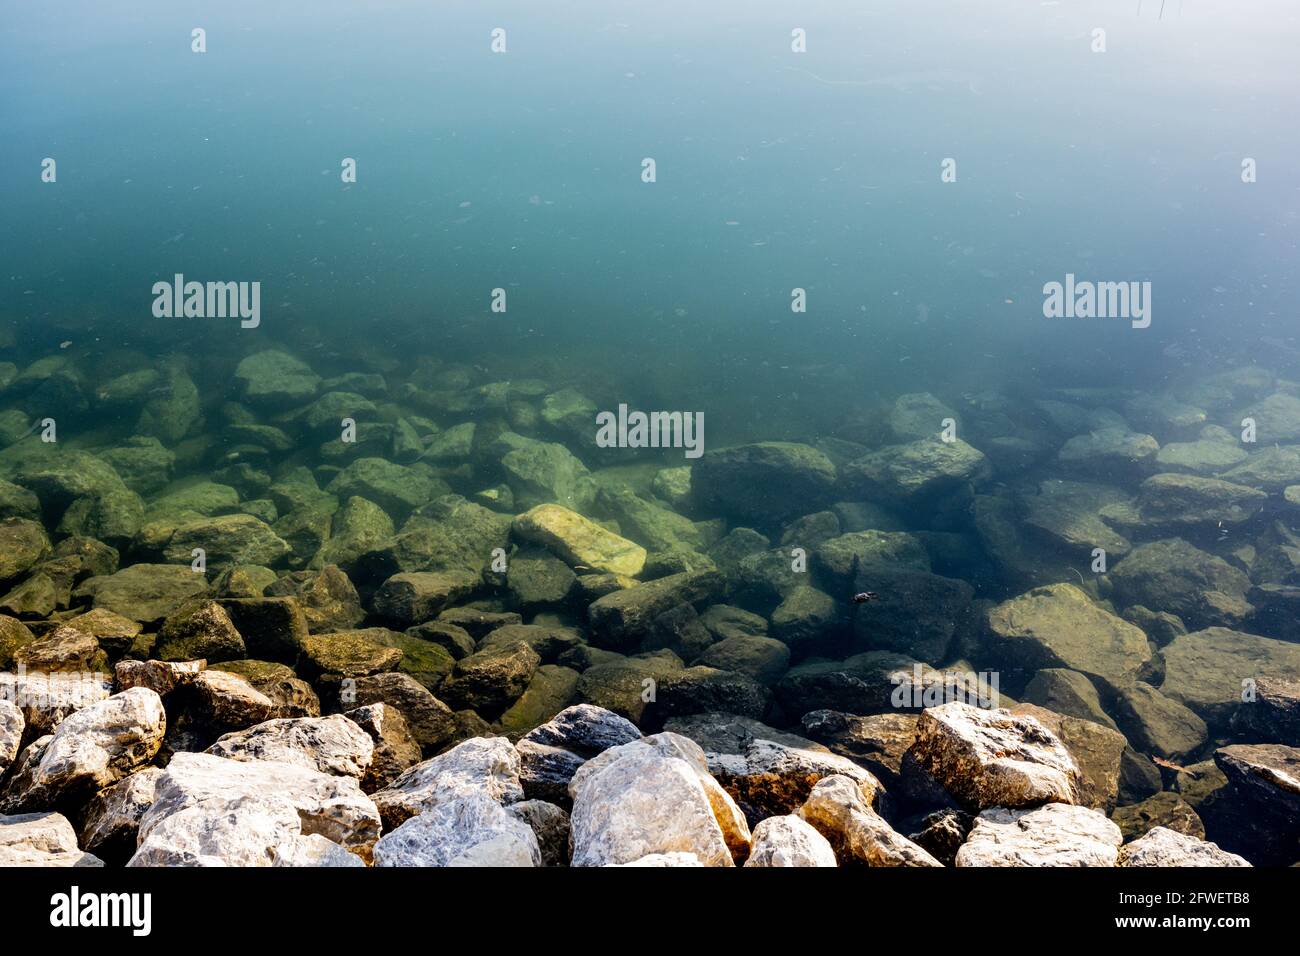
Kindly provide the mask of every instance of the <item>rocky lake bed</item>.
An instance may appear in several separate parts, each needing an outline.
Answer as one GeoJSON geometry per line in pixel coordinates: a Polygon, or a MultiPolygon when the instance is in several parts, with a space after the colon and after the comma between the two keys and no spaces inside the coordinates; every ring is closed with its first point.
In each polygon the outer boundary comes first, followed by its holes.
{"type": "Polygon", "coordinates": [[[777,433],[714,446],[694,461],[596,444],[596,414],[628,400],[613,381],[522,359],[498,377],[475,365],[428,357],[399,361],[358,350],[349,370],[288,345],[232,355],[61,354],[0,364],[0,866],[1293,866],[1300,852],[1300,383],[1259,365],[1173,381],[1165,390],[1056,388],[915,392],[845,409],[816,434],[777,433]]]}

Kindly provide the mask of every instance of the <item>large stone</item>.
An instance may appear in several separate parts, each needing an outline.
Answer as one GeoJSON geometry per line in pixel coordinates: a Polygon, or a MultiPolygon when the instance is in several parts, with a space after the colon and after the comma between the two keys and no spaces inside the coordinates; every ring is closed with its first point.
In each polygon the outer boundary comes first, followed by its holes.
{"type": "Polygon", "coordinates": [[[1200,550],[1182,539],[1170,538],[1145,544],[1135,549],[1110,571],[1109,578],[1114,587],[1116,598],[1122,605],[1140,605],[1175,614],[1190,626],[1232,625],[1243,620],[1252,610],[1245,597],[1251,586],[1246,575],[1220,558],[1200,550]]]}
{"type": "Polygon", "coordinates": [[[364,631],[334,632],[310,636],[303,643],[304,665],[308,673],[314,675],[338,675],[345,678],[357,678],[395,670],[403,657],[401,650],[381,645],[370,639],[364,631]]]}
{"type": "Polygon", "coordinates": [[[1138,803],[1116,808],[1111,814],[1111,818],[1121,829],[1126,840],[1134,840],[1156,827],[1164,827],[1201,840],[1205,837],[1204,825],[1194,808],[1178,794],[1170,791],[1162,791],[1138,803]]]}
{"type": "Polygon", "coordinates": [[[128,866],[238,866],[351,865],[339,848],[367,859],[380,835],[381,820],[373,802],[362,793],[355,779],[273,761],[236,761],[208,754],[176,753],[156,785],[154,802],[140,819],[138,847],[128,866]]]}
{"type": "Polygon", "coordinates": [[[1049,803],[1035,809],[1009,809],[997,807],[980,812],[967,841],[957,853],[956,867],[1079,867],[1108,867],[1116,865],[1122,834],[1118,827],[1097,810],[1063,803],[1049,803]]]}
{"type": "Polygon", "coordinates": [[[381,703],[388,705],[400,712],[408,724],[414,739],[426,752],[434,750],[447,742],[455,732],[455,716],[452,710],[423,686],[407,674],[390,672],[356,678],[350,695],[352,699],[344,702],[349,706],[364,706],[381,703]]]}
{"type": "Polygon", "coordinates": [[[0,613],[0,669],[7,670],[13,664],[14,655],[19,649],[29,644],[35,639],[29,628],[16,618],[0,613]]]}
{"type": "Polygon", "coordinates": [[[241,636],[251,656],[260,659],[280,662],[292,665],[298,661],[309,633],[307,618],[297,600],[291,597],[261,597],[257,598],[222,598],[217,601],[228,615],[241,636]]]}
{"type": "Polygon", "coordinates": [[[848,777],[835,775],[819,780],[796,815],[814,828],[829,842],[840,865],[861,865],[885,867],[938,867],[943,865],[923,848],[895,831],[870,806],[857,783],[848,777]]]}
{"type": "Polygon", "coordinates": [[[1197,750],[1205,743],[1208,733],[1205,722],[1191,710],[1145,683],[1139,682],[1119,691],[1115,697],[1114,709],[1122,729],[1131,743],[1142,752],[1153,754],[1168,760],[1180,761],[1197,750]]]}
{"type": "Polygon", "coordinates": [[[1300,746],[1300,680],[1261,675],[1256,681],[1254,698],[1243,702],[1232,718],[1232,729],[1252,742],[1276,742],[1292,746],[1300,746]]]}
{"type": "Polygon", "coordinates": [[[18,578],[48,556],[51,550],[50,542],[44,528],[39,522],[20,518],[8,518],[0,521],[0,583],[18,578]]]}
{"type": "Polygon", "coordinates": [[[1122,427],[1105,427],[1085,434],[1077,435],[1067,441],[1058,454],[1058,461],[1063,465],[1109,475],[1118,470],[1131,470],[1147,466],[1155,457],[1159,450],[1159,443],[1150,435],[1134,432],[1122,427]]]}
{"type": "Polygon", "coordinates": [[[949,443],[936,437],[878,449],[844,466],[844,480],[851,490],[869,498],[884,497],[888,502],[915,503],[954,491],[967,482],[979,481],[989,473],[989,464],[983,453],[958,438],[949,443]]]}
{"type": "Polygon", "coordinates": [[[708,753],[709,769],[718,781],[736,801],[752,824],[771,816],[793,813],[803,805],[818,782],[827,777],[839,775],[851,779],[868,805],[874,804],[881,789],[879,781],[869,772],[850,759],[820,749],[808,749],[756,738],[739,754],[708,753]]]}
{"type": "Polygon", "coordinates": [[[1069,668],[1099,679],[1114,687],[1130,685],[1151,654],[1145,634],[1140,629],[1096,605],[1082,590],[1071,584],[1057,584],[1037,588],[999,605],[989,612],[988,621],[994,652],[1020,659],[1028,670],[1049,667],[1069,668]]]}
{"type": "Polygon", "coordinates": [[[1177,530],[1185,528],[1217,528],[1241,524],[1258,514],[1267,500],[1267,494],[1254,488],[1213,478],[1171,473],[1154,475],[1142,483],[1136,505],[1138,520],[1147,528],[1177,530]]]}
{"type": "Polygon", "coordinates": [[[593,632],[593,643],[612,650],[627,650],[638,646],[656,617],[683,604],[694,604],[718,598],[724,585],[718,572],[705,570],[677,574],[608,594],[592,603],[588,609],[588,619],[593,632]]]}
{"type": "Polygon", "coordinates": [[[445,608],[467,597],[479,583],[479,576],[467,571],[424,571],[395,574],[386,580],[375,595],[373,604],[376,614],[403,627],[407,627],[430,620],[445,608]]]}
{"type": "Polygon", "coordinates": [[[214,662],[242,659],[248,655],[246,645],[224,608],[216,602],[199,600],[186,605],[165,620],[159,634],[158,657],[165,661],[186,661],[202,659],[214,662]]]}
{"type": "Polygon", "coordinates": [[[639,574],[646,560],[646,549],[614,533],[561,505],[543,504],[515,517],[512,532],[521,539],[542,545],[573,566],[585,567],[596,571],[633,576],[639,574]]]}
{"type": "Polygon", "coordinates": [[[974,595],[974,588],[964,581],[916,570],[871,566],[859,569],[854,592],[868,590],[878,594],[878,599],[856,607],[852,622],[858,646],[905,653],[919,660],[938,663],[946,659],[951,641],[974,595]]]}
{"type": "Polygon", "coordinates": [[[603,751],[641,738],[641,733],[634,724],[615,713],[589,704],[579,704],[564,709],[544,724],[531,730],[519,740],[516,748],[520,756],[520,778],[526,796],[565,805],[569,802],[568,787],[573,775],[582,764],[603,751]]]}
{"type": "Polygon", "coordinates": [[[244,358],[235,369],[234,377],[241,385],[243,398],[251,403],[274,408],[288,408],[303,404],[313,398],[320,384],[320,378],[313,373],[309,366],[285,352],[277,350],[264,350],[244,358]]]}
{"type": "Polygon", "coordinates": [[[1025,520],[1065,547],[1084,556],[1090,556],[1094,548],[1102,548],[1111,556],[1117,558],[1127,554],[1131,547],[1129,541],[1104,521],[1101,516],[1104,509],[1129,506],[1132,500],[1130,495],[1113,486],[1056,479],[1041,481],[1038,494],[1024,499],[1025,520]]]}
{"type": "Polygon", "coordinates": [[[497,720],[497,730],[513,739],[535,728],[559,714],[572,700],[580,674],[575,670],[560,665],[542,664],[535,672],[527,688],[497,720]]]}
{"type": "MultiPolygon", "coordinates": [[[[1225,811],[1216,810],[1235,824],[1228,832],[1217,832],[1216,841],[1230,850],[1241,852],[1258,865],[1285,866],[1295,863],[1300,855],[1300,748],[1271,744],[1238,744],[1218,749],[1214,754],[1214,761],[1227,778],[1228,786],[1217,798],[1226,805],[1225,811]]],[[[1211,818],[1206,817],[1207,826],[1215,836],[1211,818]]]]}
{"type": "Polygon", "coordinates": [[[103,867],[103,861],[91,853],[82,852],[78,845],[76,833],[68,819],[60,814],[51,812],[10,815],[0,814],[0,867],[103,867]]]}
{"type": "Polygon", "coordinates": [[[593,502],[596,494],[596,487],[586,466],[562,444],[544,442],[507,432],[495,443],[503,453],[499,463],[518,506],[527,509],[540,504],[555,503],[579,512],[587,510],[593,502]]]}
{"type": "Polygon", "coordinates": [[[210,754],[236,760],[270,760],[308,768],[324,773],[362,778],[370,765],[375,749],[371,737],[355,723],[343,715],[336,714],[326,717],[286,718],[269,720],[244,730],[224,735],[205,751],[210,754]]]}
{"type": "Polygon", "coordinates": [[[438,692],[448,704],[457,709],[469,708],[487,715],[496,716],[521,696],[528,686],[542,659],[527,642],[520,640],[490,646],[456,662],[453,670],[438,692]]]}
{"type": "Polygon", "coordinates": [[[707,452],[693,465],[691,479],[694,498],[701,508],[770,524],[804,513],[827,499],[836,480],[835,466],[823,453],[808,445],[785,442],[762,442],[707,452]]]}
{"type": "Polygon", "coordinates": [[[1177,638],[1162,650],[1165,666],[1161,694],[1191,709],[1212,727],[1226,727],[1251,684],[1261,676],[1283,679],[1300,679],[1300,645],[1218,627],[1209,627],[1177,638]]]}
{"type": "Polygon", "coordinates": [[[377,504],[396,520],[402,520],[411,512],[449,490],[444,482],[432,476],[423,466],[404,466],[381,458],[370,457],[357,459],[350,464],[331,481],[326,490],[342,499],[357,496],[377,504]]]}
{"type": "Polygon", "coordinates": [[[469,792],[441,801],[430,809],[408,819],[381,839],[375,847],[374,858],[376,867],[535,867],[543,865],[541,851],[533,830],[506,810],[498,801],[481,792],[469,792]]]}
{"type": "Polygon", "coordinates": [[[1065,746],[1035,718],[1014,715],[1005,710],[986,711],[957,701],[924,710],[919,719],[913,752],[920,767],[930,773],[952,796],[971,809],[994,807],[1025,807],[1053,801],[1072,804],[1079,801],[1080,770],[1065,746]]]}
{"type": "Polygon", "coordinates": [[[718,642],[707,648],[699,658],[699,663],[712,668],[743,674],[766,686],[774,685],[784,674],[789,666],[790,651],[786,644],[772,638],[738,635],[718,642]]]}
{"type": "Polygon", "coordinates": [[[869,770],[882,781],[887,791],[901,789],[903,765],[916,736],[917,715],[908,713],[892,713],[862,716],[830,710],[818,710],[804,714],[802,722],[803,730],[808,736],[826,746],[834,753],[850,759],[869,770]]]}
{"type": "Polygon", "coordinates": [[[350,579],[337,565],[329,564],[317,571],[294,572],[277,580],[265,589],[266,596],[294,597],[302,609],[309,628],[312,632],[350,629],[355,627],[366,617],[357,592],[350,579]]]}
{"type": "Polygon", "coordinates": [[[65,805],[74,805],[130,774],[153,758],[161,746],[166,727],[166,716],[161,699],[155,692],[143,687],[131,689],[82,709],[66,718],[59,724],[36,765],[30,769],[21,789],[7,788],[4,803],[11,809],[52,809],[65,805]]]}
{"type": "Polygon", "coordinates": [[[750,833],[737,807],[709,775],[703,752],[693,742],[669,733],[607,749],[584,765],[570,783],[573,866],[598,866],[633,862],[650,854],[693,853],[705,866],[733,866],[735,857],[748,852],[750,833]]]}
{"type": "Polygon", "coordinates": [[[505,738],[475,738],[463,742],[443,753],[406,770],[388,786],[372,795],[389,831],[411,818],[435,810],[440,804],[480,793],[501,805],[523,800],[524,794],[519,778],[520,756],[505,738]]]}
{"type": "Polygon", "coordinates": [[[104,608],[129,619],[148,624],[159,621],[173,613],[190,598],[201,596],[207,592],[207,584],[203,575],[194,572],[187,563],[182,565],[135,564],[108,576],[91,577],[81,584],[74,596],[90,597],[95,608],[104,608]]]}
{"type": "Polygon", "coordinates": [[[569,861],[571,827],[568,813],[556,805],[540,800],[525,800],[510,805],[505,809],[509,814],[529,826],[536,838],[541,851],[543,866],[567,866],[569,861]]]}
{"type": "Polygon", "coordinates": [[[1241,856],[1224,851],[1216,844],[1163,827],[1154,827],[1143,836],[1121,848],[1117,865],[1121,867],[1247,867],[1252,865],[1241,856]]]}
{"type": "Polygon", "coordinates": [[[1061,714],[1095,722],[1114,729],[1119,728],[1103,706],[1095,686],[1089,678],[1080,672],[1063,668],[1046,668],[1036,672],[1027,684],[1021,695],[1022,700],[1061,714]]]}
{"type": "Polygon", "coordinates": [[[385,787],[404,771],[421,760],[421,749],[401,711],[385,703],[375,703],[347,711],[345,716],[367,733],[373,742],[373,754],[361,780],[363,792],[372,793],[385,787]]]}
{"type": "Polygon", "coordinates": [[[0,698],[0,779],[3,779],[5,773],[18,755],[26,723],[21,710],[14,704],[7,700],[0,698]]]}
{"type": "Polygon", "coordinates": [[[19,648],[13,655],[15,666],[30,673],[49,672],[102,672],[107,668],[106,656],[95,638],[85,632],[58,624],[52,631],[40,638],[19,648]]]}
{"type": "Polygon", "coordinates": [[[1020,703],[1010,709],[1013,715],[1034,717],[1063,744],[1079,769],[1077,804],[1107,811],[1111,810],[1119,799],[1124,755],[1128,745],[1124,736],[1116,730],[1088,720],[1059,714],[1033,704],[1020,703]]]}
{"type": "Polygon", "coordinates": [[[748,867],[837,867],[835,854],[829,842],[815,829],[797,815],[772,816],[761,821],[753,831],[751,852],[744,865],[748,867]]]}
{"type": "Polygon", "coordinates": [[[81,841],[86,850],[96,851],[102,856],[125,860],[134,852],[140,818],[154,802],[157,784],[165,771],[156,767],[147,767],[132,774],[98,793],[89,803],[80,830],[81,841]]]}
{"type": "Polygon", "coordinates": [[[164,551],[164,557],[170,562],[179,564],[192,561],[195,549],[203,550],[208,566],[215,568],[241,564],[275,566],[288,556],[290,548],[267,524],[258,518],[247,514],[233,514],[199,519],[181,524],[177,527],[164,551]]]}

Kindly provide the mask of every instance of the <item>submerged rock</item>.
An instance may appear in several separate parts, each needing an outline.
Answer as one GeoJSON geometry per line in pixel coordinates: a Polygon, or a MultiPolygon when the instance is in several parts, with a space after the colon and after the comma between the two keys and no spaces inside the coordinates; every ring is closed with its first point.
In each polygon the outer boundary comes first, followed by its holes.
{"type": "Polygon", "coordinates": [[[1205,552],[1179,538],[1169,538],[1142,545],[1134,550],[1114,567],[1109,574],[1117,599],[1125,605],[1137,604],[1175,614],[1191,626],[1230,625],[1243,621],[1252,609],[1246,598],[1251,586],[1249,578],[1220,558],[1205,552]]]}
{"type": "Polygon", "coordinates": [[[615,534],[563,506],[544,503],[516,517],[513,526],[513,533],[524,540],[534,542],[548,548],[571,565],[580,565],[604,572],[634,576],[640,573],[646,558],[646,549],[615,534]]]}
{"type": "Polygon", "coordinates": [[[699,506],[707,511],[716,511],[772,525],[801,513],[827,499],[836,480],[836,468],[825,455],[808,445],[785,442],[763,442],[707,452],[692,467],[691,484],[694,497],[699,506]]]}
{"type": "Polygon", "coordinates": [[[990,468],[984,454],[958,438],[950,442],[933,439],[925,439],[880,449],[847,464],[844,469],[844,480],[850,489],[867,497],[878,497],[909,504],[951,492],[966,482],[977,482],[988,475],[990,468]]]}
{"type": "Polygon", "coordinates": [[[1081,590],[1073,584],[1056,584],[1034,589],[992,609],[988,616],[992,652],[1021,660],[1027,668],[1062,667],[1082,672],[1116,687],[1130,685],[1151,654],[1145,635],[1138,628],[1098,606],[1081,590]]]}
{"type": "Polygon", "coordinates": [[[1242,706],[1243,696],[1259,676],[1264,675],[1277,679],[1300,679],[1300,645],[1218,627],[1213,627],[1179,637],[1163,649],[1165,668],[1160,693],[1189,708],[1212,727],[1225,727],[1238,707],[1242,706]]]}

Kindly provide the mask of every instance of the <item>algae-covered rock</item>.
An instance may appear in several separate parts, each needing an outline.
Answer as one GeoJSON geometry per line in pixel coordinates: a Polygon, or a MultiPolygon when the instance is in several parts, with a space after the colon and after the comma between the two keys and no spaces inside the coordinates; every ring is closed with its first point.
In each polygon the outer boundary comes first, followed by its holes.
{"type": "Polygon", "coordinates": [[[1031,668],[1064,667],[1079,671],[1118,687],[1130,685],[1150,656],[1150,648],[1141,630],[1097,605],[1079,588],[1071,584],[1058,584],[1035,589],[997,606],[989,612],[988,622],[993,652],[1021,659],[1031,668]]]}
{"type": "Polygon", "coordinates": [[[289,554],[290,548],[266,523],[251,515],[233,514],[199,519],[181,524],[176,529],[164,552],[164,557],[169,561],[180,563],[192,560],[194,549],[203,549],[208,566],[217,567],[234,564],[277,565],[289,554]]]}
{"type": "Polygon", "coordinates": [[[82,583],[75,593],[76,597],[89,598],[95,608],[103,608],[127,618],[147,624],[161,620],[174,612],[189,599],[206,594],[208,589],[204,574],[194,573],[188,562],[183,565],[169,564],[135,564],[107,576],[94,576],[82,583]]]}
{"type": "Polygon", "coordinates": [[[1212,727],[1224,727],[1260,677],[1294,680],[1300,678],[1300,645],[1220,627],[1213,627],[1178,637],[1163,649],[1165,668],[1160,693],[1188,707],[1212,727]]]}
{"type": "Polygon", "coordinates": [[[917,440],[906,444],[885,447],[848,463],[844,468],[844,481],[850,490],[868,497],[884,497],[888,502],[913,503],[954,491],[966,482],[977,482],[989,474],[989,465],[983,453],[960,439],[949,442],[935,438],[917,440]]]}
{"type": "Polygon", "coordinates": [[[321,379],[312,372],[309,366],[285,352],[272,349],[255,353],[243,359],[236,368],[234,377],[240,383],[242,398],[251,404],[278,409],[288,408],[303,404],[315,395],[321,379]]]}
{"type": "Polygon", "coordinates": [[[1220,558],[1202,551],[1181,538],[1167,538],[1137,547],[1112,569],[1109,576],[1118,600],[1125,605],[1137,604],[1176,614],[1191,626],[1228,625],[1242,622],[1252,609],[1246,599],[1251,584],[1247,576],[1220,558]]]}
{"type": "Polygon", "coordinates": [[[450,491],[446,484],[434,476],[423,466],[405,466],[374,457],[356,459],[331,481],[326,490],[342,499],[358,496],[377,504],[396,520],[404,519],[411,511],[450,491]]]}
{"type": "Polygon", "coordinates": [[[788,442],[761,442],[707,452],[692,466],[691,481],[694,499],[702,509],[724,513],[773,525],[801,513],[827,499],[836,480],[836,468],[823,453],[808,445],[788,442]]]}
{"type": "Polygon", "coordinates": [[[39,522],[21,518],[8,518],[0,522],[0,582],[15,580],[50,555],[50,542],[44,528],[39,522]]]}

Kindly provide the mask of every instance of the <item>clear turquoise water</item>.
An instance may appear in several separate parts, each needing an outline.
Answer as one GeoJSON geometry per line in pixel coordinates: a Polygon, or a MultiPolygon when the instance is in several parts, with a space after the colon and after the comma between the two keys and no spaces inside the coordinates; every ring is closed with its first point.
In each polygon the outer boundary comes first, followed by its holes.
{"type": "Polygon", "coordinates": [[[358,340],[402,354],[421,347],[483,360],[507,351],[606,364],[685,363],[764,400],[835,368],[844,386],[891,392],[961,376],[975,384],[1018,376],[1095,385],[1121,374],[1152,379],[1249,355],[1262,335],[1293,336],[1296,297],[1297,9],[1290,3],[1177,2],[1085,4],[935,2],[860,9],[838,3],[725,5],[570,3],[542,11],[529,4],[405,3],[222,4],[220,8],[148,1],[125,6],[85,3],[29,5],[9,11],[0,44],[0,314],[35,356],[71,338],[75,350],[178,342],[245,352],[251,336],[343,351],[358,340]],[[261,280],[264,300],[262,329],[151,317],[149,286],[178,271],[199,279],[261,280]],[[1041,285],[1066,274],[1153,282],[1153,328],[1043,319],[1041,285]],[[507,316],[488,312],[490,288],[510,290],[507,316]],[[1239,182],[1240,157],[1258,158],[1260,182],[1239,182]],[[489,52],[490,29],[508,29],[508,55],[489,52]],[[809,290],[808,314],[790,313],[790,288],[809,290]],[[342,157],[358,159],[359,182],[339,182],[342,157]],[[40,183],[40,160],[58,160],[58,184],[40,183]],[[1108,29],[1108,52],[1089,52],[1092,27],[1108,29]],[[807,29],[809,52],[791,54],[789,31],[807,29]],[[958,182],[939,183],[939,161],[957,159],[958,182]],[[639,181],[642,157],[658,160],[658,183],[639,181]],[[193,26],[208,30],[208,53],[189,51],[193,26]]]}

